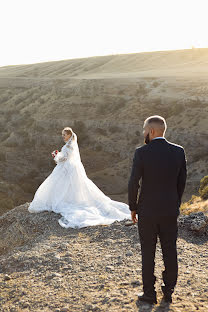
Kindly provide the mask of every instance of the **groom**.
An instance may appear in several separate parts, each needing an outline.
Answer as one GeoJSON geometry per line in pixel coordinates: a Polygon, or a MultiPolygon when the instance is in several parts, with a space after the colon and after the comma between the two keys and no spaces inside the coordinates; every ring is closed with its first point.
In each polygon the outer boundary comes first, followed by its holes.
{"type": "Polygon", "coordinates": [[[150,303],[157,303],[156,292],[154,286],[156,278],[154,275],[154,262],[157,237],[159,237],[162,250],[163,258],[165,269],[162,275],[164,284],[162,287],[165,302],[172,302],[172,294],[177,281],[178,272],[178,268],[176,244],[178,228],[177,227],[177,219],[181,202],[182,195],[185,187],[187,173],[186,166],[186,159],[183,147],[169,142],[165,139],[164,135],[167,127],[165,119],[160,116],[151,116],[145,120],[143,130],[144,137],[146,145],[137,148],[134,155],[132,170],[128,186],[128,191],[129,207],[131,211],[132,220],[134,223],[138,222],[138,228],[141,246],[142,258],[142,266],[143,294],[138,296],[138,300],[150,303]],[[138,191],[140,186],[140,178],[141,180],[141,188],[138,201],[137,199],[138,191]]]}

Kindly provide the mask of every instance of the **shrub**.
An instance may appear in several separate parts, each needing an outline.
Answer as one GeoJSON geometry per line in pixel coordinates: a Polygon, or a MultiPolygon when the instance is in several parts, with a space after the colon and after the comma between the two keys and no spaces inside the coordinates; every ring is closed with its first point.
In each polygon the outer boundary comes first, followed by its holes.
{"type": "Polygon", "coordinates": [[[195,99],[190,99],[190,100],[188,104],[188,106],[193,108],[197,107],[198,108],[202,106],[202,102],[198,97],[195,99]]]}
{"type": "Polygon", "coordinates": [[[34,193],[36,189],[34,185],[32,185],[32,181],[29,183],[23,183],[21,186],[22,190],[27,193],[33,194],[34,193]]]}
{"type": "Polygon", "coordinates": [[[6,157],[5,152],[0,152],[0,161],[6,161],[6,157]]]}
{"type": "Polygon", "coordinates": [[[152,84],[153,87],[158,87],[160,85],[159,81],[154,81],[152,84]]]}
{"type": "Polygon", "coordinates": [[[206,176],[205,177],[201,179],[200,184],[199,193],[202,199],[208,199],[208,175],[206,176]]]}
{"type": "Polygon", "coordinates": [[[182,211],[187,209],[187,207],[188,209],[191,204],[192,206],[192,204],[200,199],[201,198],[195,195],[192,195],[191,199],[190,200],[186,202],[181,204],[180,210],[182,211]]]}
{"type": "Polygon", "coordinates": [[[101,115],[109,114],[114,113],[117,111],[122,109],[126,104],[126,100],[122,97],[112,97],[106,96],[104,97],[103,98],[103,104],[100,104],[97,108],[97,113],[101,115]]]}
{"type": "Polygon", "coordinates": [[[95,148],[96,151],[101,151],[102,150],[102,146],[101,145],[97,145],[95,148]]]}
{"type": "Polygon", "coordinates": [[[105,104],[101,104],[101,105],[97,107],[97,113],[103,115],[103,114],[107,114],[109,111],[109,106],[105,104]]]}
{"type": "Polygon", "coordinates": [[[106,129],[98,128],[94,131],[97,131],[95,132],[104,136],[108,135],[107,134],[107,133],[106,129]]]}
{"type": "Polygon", "coordinates": [[[12,141],[13,142],[8,141],[4,143],[6,145],[4,146],[11,147],[17,147],[18,145],[19,144],[15,141],[16,142],[12,141]]]}
{"type": "Polygon", "coordinates": [[[200,193],[201,198],[205,200],[208,199],[208,184],[200,193]]]}
{"type": "Polygon", "coordinates": [[[185,108],[184,105],[179,103],[180,104],[176,104],[171,107],[171,114],[172,116],[177,115],[178,115],[183,112],[184,112],[185,108]]]}
{"type": "Polygon", "coordinates": [[[7,197],[7,198],[0,199],[0,215],[1,215],[14,207],[14,203],[12,199],[7,197]]]}
{"type": "Polygon", "coordinates": [[[9,98],[8,95],[4,95],[0,97],[0,104],[2,104],[8,101],[9,98]]]}
{"type": "Polygon", "coordinates": [[[83,121],[75,120],[72,127],[73,131],[77,134],[78,140],[78,144],[82,143],[87,142],[89,138],[88,135],[87,127],[85,125],[83,121]]]}
{"type": "Polygon", "coordinates": [[[142,82],[142,83],[139,84],[136,91],[136,95],[138,96],[142,95],[146,95],[149,91],[149,90],[146,85],[146,84],[142,82]]]}
{"type": "Polygon", "coordinates": [[[45,102],[44,98],[40,98],[39,101],[40,104],[44,104],[45,102]]]}
{"type": "Polygon", "coordinates": [[[125,106],[126,102],[124,98],[120,97],[121,98],[117,98],[116,101],[113,102],[111,106],[110,112],[114,112],[120,109],[125,106]]]}
{"type": "Polygon", "coordinates": [[[191,213],[202,212],[206,212],[207,210],[207,206],[202,203],[204,203],[199,196],[192,195],[192,198],[187,202],[181,204],[180,210],[181,214],[186,215],[190,215],[191,213]]]}
{"type": "Polygon", "coordinates": [[[73,124],[73,130],[75,130],[75,132],[85,132],[86,128],[86,127],[83,121],[75,120],[73,124]]]}
{"type": "Polygon", "coordinates": [[[117,126],[111,126],[109,129],[110,133],[115,133],[121,131],[119,127],[117,126]]]}
{"type": "Polygon", "coordinates": [[[133,145],[138,144],[139,144],[139,138],[137,137],[133,137],[135,138],[132,138],[131,142],[133,145]]]}

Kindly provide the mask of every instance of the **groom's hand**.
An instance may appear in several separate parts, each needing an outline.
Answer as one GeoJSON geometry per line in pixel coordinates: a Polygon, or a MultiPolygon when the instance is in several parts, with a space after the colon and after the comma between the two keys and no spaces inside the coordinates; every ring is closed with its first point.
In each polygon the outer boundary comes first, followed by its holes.
{"type": "Polygon", "coordinates": [[[136,210],[132,211],[131,212],[131,217],[134,224],[138,222],[138,220],[136,214],[136,210]]]}

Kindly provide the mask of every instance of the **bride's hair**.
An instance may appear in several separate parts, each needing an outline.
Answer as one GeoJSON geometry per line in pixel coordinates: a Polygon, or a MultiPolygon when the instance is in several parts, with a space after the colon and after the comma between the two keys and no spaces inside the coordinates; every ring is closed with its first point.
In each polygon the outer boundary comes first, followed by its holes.
{"type": "Polygon", "coordinates": [[[62,132],[65,131],[68,135],[71,134],[71,136],[73,132],[72,128],[68,127],[65,127],[62,131],[62,132]]]}
{"type": "MultiPolygon", "coordinates": [[[[65,127],[62,131],[63,133],[63,131],[67,133],[69,135],[70,133],[72,136],[74,132],[73,132],[72,128],[68,127],[65,127]]],[[[72,139],[74,139],[73,137],[72,139]]]]}

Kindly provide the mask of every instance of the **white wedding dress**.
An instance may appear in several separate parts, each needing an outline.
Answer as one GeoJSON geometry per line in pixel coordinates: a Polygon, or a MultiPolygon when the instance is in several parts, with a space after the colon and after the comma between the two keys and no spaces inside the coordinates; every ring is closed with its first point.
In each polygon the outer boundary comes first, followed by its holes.
{"type": "Polygon", "coordinates": [[[51,173],[38,188],[34,196],[33,200],[30,204],[28,209],[31,213],[35,213],[45,211],[52,211],[61,214],[62,216],[58,221],[61,226],[65,228],[79,228],[89,226],[104,224],[110,224],[117,220],[130,219],[130,213],[129,206],[124,203],[112,200],[103,193],[87,176],[85,170],[81,161],[77,141],[77,137],[74,132],[71,137],[57,154],[54,158],[57,164],[51,173]]]}

